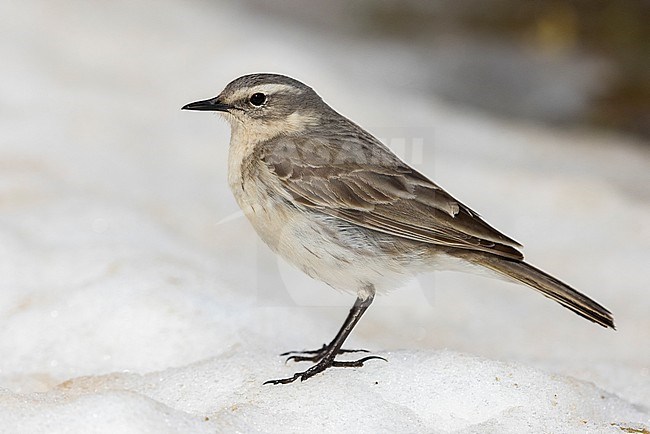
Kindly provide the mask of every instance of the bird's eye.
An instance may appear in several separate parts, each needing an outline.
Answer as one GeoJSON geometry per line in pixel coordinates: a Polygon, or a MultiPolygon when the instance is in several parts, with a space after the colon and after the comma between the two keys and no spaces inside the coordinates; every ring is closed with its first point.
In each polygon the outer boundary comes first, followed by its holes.
{"type": "Polygon", "coordinates": [[[265,103],[266,99],[266,95],[262,93],[256,93],[251,96],[249,100],[251,104],[258,107],[265,103]]]}

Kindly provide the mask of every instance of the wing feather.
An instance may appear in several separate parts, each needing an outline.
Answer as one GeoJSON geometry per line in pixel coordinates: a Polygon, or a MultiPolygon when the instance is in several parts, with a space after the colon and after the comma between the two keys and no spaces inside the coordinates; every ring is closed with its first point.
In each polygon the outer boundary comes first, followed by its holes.
{"type": "Polygon", "coordinates": [[[278,179],[285,193],[299,204],[363,227],[384,233],[429,244],[483,251],[514,259],[522,259],[523,255],[517,249],[518,243],[495,229],[482,220],[479,215],[454,198],[430,180],[404,163],[380,142],[368,135],[364,139],[371,138],[376,146],[372,147],[350,139],[313,140],[306,137],[273,139],[260,145],[251,158],[259,158],[278,179]]]}

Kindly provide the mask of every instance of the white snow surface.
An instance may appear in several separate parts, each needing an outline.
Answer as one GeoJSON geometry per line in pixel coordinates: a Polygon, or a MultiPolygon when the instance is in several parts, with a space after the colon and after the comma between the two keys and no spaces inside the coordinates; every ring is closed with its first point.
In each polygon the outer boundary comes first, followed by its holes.
{"type": "Polygon", "coordinates": [[[398,85],[400,72],[410,66],[398,47],[383,47],[334,35],[312,34],[228,3],[156,1],[107,2],[33,1],[0,3],[0,365],[0,433],[372,432],[650,432],[650,305],[648,293],[650,254],[650,156],[647,148],[629,138],[581,131],[561,132],[455,109],[398,85]],[[345,346],[367,348],[389,361],[371,360],[362,368],[334,368],[307,381],[286,386],[262,385],[265,380],[287,376],[310,365],[284,362],[277,354],[286,350],[317,347],[334,336],[354,299],[307,278],[273,256],[241,217],[226,185],[227,126],[206,113],[180,112],[182,104],[216,95],[228,81],[247,72],[283,72],[311,84],[331,105],[383,139],[418,168],[503,231],[525,244],[527,259],[577,287],[612,310],[619,331],[599,328],[522,286],[460,273],[429,273],[376,300],[345,346]],[[364,79],[363,67],[384,68],[397,79],[394,89],[364,79]]]}

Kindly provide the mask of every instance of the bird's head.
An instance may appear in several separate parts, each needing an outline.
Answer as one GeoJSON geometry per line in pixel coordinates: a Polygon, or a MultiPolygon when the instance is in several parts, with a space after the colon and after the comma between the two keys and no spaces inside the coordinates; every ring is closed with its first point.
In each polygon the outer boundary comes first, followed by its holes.
{"type": "Polygon", "coordinates": [[[217,97],[188,104],[181,108],[185,110],[213,111],[220,112],[229,122],[234,133],[240,129],[245,130],[247,134],[253,134],[261,140],[275,137],[281,134],[292,134],[299,133],[312,125],[320,123],[323,116],[330,114],[332,111],[310,87],[293,78],[276,74],[252,74],[240,77],[229,83],[217,97]]]}

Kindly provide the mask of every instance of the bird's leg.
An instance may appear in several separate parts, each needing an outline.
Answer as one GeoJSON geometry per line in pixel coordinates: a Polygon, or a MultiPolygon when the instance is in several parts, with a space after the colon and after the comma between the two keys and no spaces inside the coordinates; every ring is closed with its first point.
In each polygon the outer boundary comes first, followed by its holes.
{"type": "MultiPolygon", "coordinates": [[[[291,377],[282,379],[266,381],[264,384],[287,384],[299,379],[303,381],[318,373],[323,371],[330,367],[361,367],[365,361],[372,359],[384,359],[378,356],[368,356],[355,361],[335,361],[335,356],[343,352],[354,352],[359,350],[341,350],[341,347],[346,339],[361,317],[373,301],[374,295],[370,294],[367,298],[358,297],[350,311],[343,325],[335,337],[329,345],[324,345],[321,349],[299,353],[314,354],[314,356],[293,356],[288,359],[298,360],[299,361],[304,360],[317,361],[317,363],[305,371],[296,373],[291,377]]],[[[285,353],[285,355],[294,353],[293,352],[285,353]]]]}

